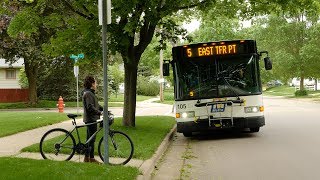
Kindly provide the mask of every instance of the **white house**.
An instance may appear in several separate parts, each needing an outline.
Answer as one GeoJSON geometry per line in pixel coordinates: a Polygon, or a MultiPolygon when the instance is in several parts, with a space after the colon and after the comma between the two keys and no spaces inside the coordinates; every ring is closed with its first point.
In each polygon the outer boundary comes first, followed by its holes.
{"type": "Polygon", "coordinates": [[[24,60],[22,59],[20,59],[16,62],[11,64],[5,62],[5,59],[0,59],[0,89],[21,89],[21,87],[19,84],[19,79],[20,69],[24,67],[24,60]]]}

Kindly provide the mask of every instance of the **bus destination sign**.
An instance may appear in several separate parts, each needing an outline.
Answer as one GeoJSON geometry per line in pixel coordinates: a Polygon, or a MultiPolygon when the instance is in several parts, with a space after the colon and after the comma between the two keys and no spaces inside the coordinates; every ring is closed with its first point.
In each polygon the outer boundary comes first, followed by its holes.
{"type": "Polygon", "coordinates": [[[228,55],[237,54],[238,52],[238,44],[229,44],[211,45],[203,44],[199,46],[187,47],[185,47],[185,53],[186,57],[190,58],[193,57],[203,57],[207,56],[224,55],[228,55]]]}

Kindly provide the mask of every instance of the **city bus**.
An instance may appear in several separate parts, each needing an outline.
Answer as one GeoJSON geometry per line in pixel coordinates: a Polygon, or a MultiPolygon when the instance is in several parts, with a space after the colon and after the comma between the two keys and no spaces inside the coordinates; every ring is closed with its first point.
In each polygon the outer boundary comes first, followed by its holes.
{"type": "Polygon", "coordinates": [[[187,137],[192,136],[192,132],[199,132],[211,130],[226,129],[247,129],[253,132],[259,132],[260,128],[265,125],[264,110],[262,92],[262,87],[259,62],[264,53],[267,55],[264,59],[264,65],[266,70],[272,70],[272,64],[267,51],[257,52],[256,40],[233,40],[229,41],[223,41],[192,44],[177,46],[172,48],[172,60],[164,63],[163,68],[163,76],[169,76],[169,64],[173,67],[175,105],[174,106],[177,125],[177,132],[182,133],[187,137]]]}

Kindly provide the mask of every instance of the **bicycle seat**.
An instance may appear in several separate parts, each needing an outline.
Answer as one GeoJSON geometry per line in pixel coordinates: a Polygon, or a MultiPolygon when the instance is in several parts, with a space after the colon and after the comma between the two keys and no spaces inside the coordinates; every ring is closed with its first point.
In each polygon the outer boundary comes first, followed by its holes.
{"type": "Polygon", "coordinates": [[[68,117],[73,119],[80,116],[82,115],[72,114],[67,114],[68,117]]]}

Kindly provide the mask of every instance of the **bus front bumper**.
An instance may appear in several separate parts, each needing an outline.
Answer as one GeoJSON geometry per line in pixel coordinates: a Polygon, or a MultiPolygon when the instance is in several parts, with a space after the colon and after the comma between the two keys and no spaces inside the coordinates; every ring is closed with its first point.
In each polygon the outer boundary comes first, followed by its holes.
{"type": "Polygon", "coordinates": [[[233,128],[237,129],[252,128],[256,128],[261,127],[265,125],[265,120],[264,116],[258,116],[256,117],[237,118],[233,118],[233,126],[230,119],[228,121],[227,119],[220,121],[222,122],[216,121],[211,121],[211,126],[209,126],[209,120],[207,119],[202,119],[195,122],[196,121],[181,122],[177,122],[177,132],[183,133],[186,132],[196,132],[221,129],[233,128]]]}

